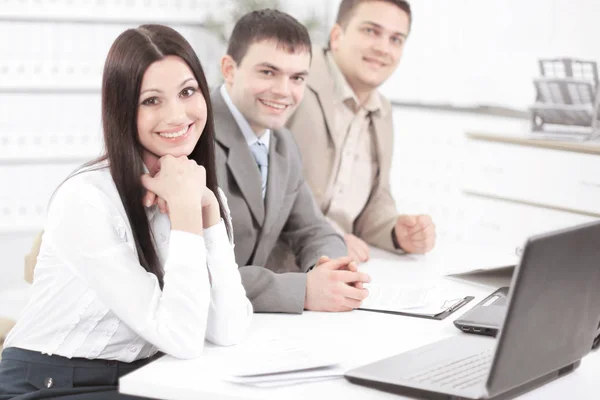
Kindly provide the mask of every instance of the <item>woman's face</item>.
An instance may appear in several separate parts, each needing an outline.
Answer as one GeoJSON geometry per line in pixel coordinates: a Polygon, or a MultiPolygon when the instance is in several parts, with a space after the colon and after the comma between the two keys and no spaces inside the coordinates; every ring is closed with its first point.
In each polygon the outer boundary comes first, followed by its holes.
{"type": "Polygon", "coordinates": [[[182,156],[187,156],[193,151],[204,129],[207,118],[207,109],[206,102],[200,90],[199,85],[187,63],[177,56],[168,56],[150,65],[143,76],[138,107],[137,120],[138,138],[143,148],[143,161],[152,174],[156,172],[156,161],[161,157],[169,154],[177,157],[182,156]]]}

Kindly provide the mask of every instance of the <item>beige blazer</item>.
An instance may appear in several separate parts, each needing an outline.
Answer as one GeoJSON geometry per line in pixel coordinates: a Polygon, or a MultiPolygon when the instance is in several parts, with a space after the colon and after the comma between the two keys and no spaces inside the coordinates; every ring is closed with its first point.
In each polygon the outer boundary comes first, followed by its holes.
{"type": "MultiPolygon", "coordinates": [[[[302,153],[304,177],[313,192],[319,206],[324,213],[324,195],[333,184],[333,167],[339,163],[344,132],[335,132],[334,121],[334,84],[326,64],[325,49],[314,47],[313,56],[307,89],[303,101],[288,123],[288,127],[293,134],[302,153]]],[[[374,115],[372,118],[375,135],[374,141],[377,157],[377,172],[367,204],[355,221],[353,233],[372,245],[389,250],[395,250],[391,233],[398,215],[395,204],[390,192],[390,174],[393,144],[393,129],[391,103],[382,97],[382,105],[385,109],[384,116],[374,115]]]]}

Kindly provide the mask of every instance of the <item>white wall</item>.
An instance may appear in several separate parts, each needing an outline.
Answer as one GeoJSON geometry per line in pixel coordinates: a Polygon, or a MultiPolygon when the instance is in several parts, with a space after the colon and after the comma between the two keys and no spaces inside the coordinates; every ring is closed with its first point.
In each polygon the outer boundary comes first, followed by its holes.
{"type": "MultiPolygon", "coordinates": [[[[490,104],[525,109],[535,100],[532,78],[539,75],[537,60],[541,58],[571,57],[600,61],[600,48],[597,44],[597,39],[600,35],[600,1],[593,0],[411,0],[414,21],[403,59],[398,71],[384,87],[384,92],[393,99],[414,102],[437,103],[450,103],[459,105],[490,104]]],[[[337,8],[338,0],[331,3],[333,9],[337,8]]]]}

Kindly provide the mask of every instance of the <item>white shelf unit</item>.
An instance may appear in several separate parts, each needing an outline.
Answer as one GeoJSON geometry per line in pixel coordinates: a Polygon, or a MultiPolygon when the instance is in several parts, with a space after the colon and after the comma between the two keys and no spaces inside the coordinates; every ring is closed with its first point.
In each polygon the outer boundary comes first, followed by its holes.
{"type": "Polygon", "coordinates": [[[112,23],[116,22],[129,23],[143,23],[150,22],[170,24],[186,24],[195,25],[206,16],[207,12],[214,10],[219,2],[212,0],[0,0],[0,20],[21,21],[48,21],[52,22],[75,21],[90,23],[112,23]]]}
{"type": "Polygon", "coordinates": [[[395,138],[393,163],[391,177],[391,189],[400,213],[417,214],[426,213],[431,215],[436,225],[438,243],[447,242],[469,245],[492,246],[512,253],[530,235],[598,219],[594,212],[600,202],[600,190],[592,184],[599,181],[593,171],[598,171],[600,156],[587,153],[490,142],[471,138],[464,132],[498,132],[520,136],[529,131],[529,120],[432,110],[424,110],[396,107],[394,111],[395,138]],[[504,171],[505,177],[489,176],[497,170],[504,171]],[[568,195],[576,193],[580,196],[575,199],[568,195]],[[513,196],[518,189],[522,196],[513,196]]]}

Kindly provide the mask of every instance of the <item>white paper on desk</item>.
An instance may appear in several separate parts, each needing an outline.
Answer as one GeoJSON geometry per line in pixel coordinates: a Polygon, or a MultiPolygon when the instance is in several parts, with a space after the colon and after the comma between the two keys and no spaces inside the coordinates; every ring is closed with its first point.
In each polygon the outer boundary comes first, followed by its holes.
{"type": "Polygon", "coordinates": [[[518,264],[520,257],[518,250],[518,246],[501,246],[501,247],[477,245],[470,245],[450,243],[435,249],[432,253],[427,255],[427,264],[439,266],[444,275],[451,275],[475,273],[501,269],[518,264]]]}
{"type": "Polygon", "coordinates": [[[311,383],[323,381],[328,380],[343,378],[343,374],[339,376],[328,376],[312,378],[300,379],[293,379],[277,381],[272,381],[262,382],[251,384],[252,386],[265,388],[270,387],[274,387],[294,385],[306,383],[311,383]]]}
{"type": "Polygon", "coordinates": [[[414,309],[423,307],[429,304],[429,299],[434,288],[430,286],[399,285],[393,284],[378,284],[371,283],[363,285],[369,291],[369,295],[362,303],[360,308],[365,309],[402,312],[403,311],[410,311],[414,309]]]}
{"type": "Polygon", "coordinates": [[[406,312],[414,315],[435,316],[442,313],[464,301],[464,298],[455,298],[446,300],[442,299],[431,299],[429,303],[423,306],[404,310],[402,310],[406,312]]]}
{"type": "Polygon", "coordinates": [[[253,376],[231,376],[224,379],[230,382],[248,385],[267,387],[313,382],[320,380],[331,379],[342,377],[346,370],[337,365],[335,366],[324,367],[301,371],[272,374],[253,376]]]}
{"type": "Polygon", "coordinates": [[[273,376],[287,372],[308,370],[336,365],[341,361],[340,353],[336,349],[326,348],[314,341],[298,341],[282,338],[275,338],[250,346],[240,345],[224,362],[223,376],[225,380],[230,380],[234,377],[248,377],[273,376]]]}

